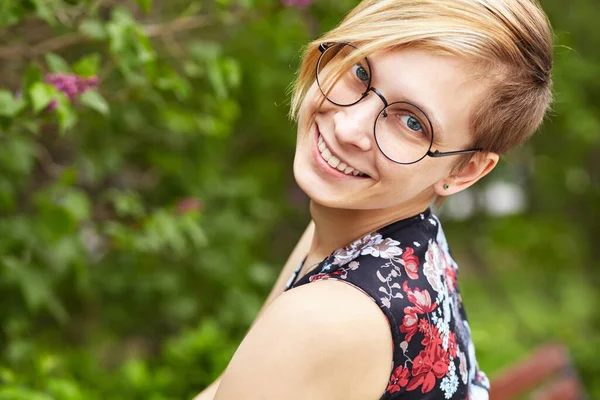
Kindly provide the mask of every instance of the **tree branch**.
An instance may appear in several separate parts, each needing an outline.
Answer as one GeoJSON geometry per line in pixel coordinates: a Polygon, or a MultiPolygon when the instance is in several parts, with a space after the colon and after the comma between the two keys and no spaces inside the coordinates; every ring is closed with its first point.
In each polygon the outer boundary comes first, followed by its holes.
{"type": "MultiPolygon", "coordinates": [[[[78,32],[73,32],[45,40],[33,45],[23,44],[25,45],[0,47],[0,59],[9,59],[34,58],[40,55],[48,52],[55,51],[81,43],[88,42],[90,38],[78,32]]],[[[208,25],[211,19],[204,15],[191,16],[181,17],[167,23],[161,24],[151,24],[142,26],[144,33],[149,37],[156,37],[164,35],[169,35],[177,32],[195,29],[204,26],[208,25]]]]}

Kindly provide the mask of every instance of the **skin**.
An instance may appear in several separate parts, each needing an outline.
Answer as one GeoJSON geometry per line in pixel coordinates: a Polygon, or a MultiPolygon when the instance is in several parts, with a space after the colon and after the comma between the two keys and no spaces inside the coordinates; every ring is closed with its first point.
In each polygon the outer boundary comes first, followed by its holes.
{"type": "MultiPolygon", "coordinates": [[[[387,387],[392,359],[392,341],[389,325],[384,315],[374,302],[360,291],[340,281],[325,280],[298,287],[276,297],[258,318],[240,345],[223,375],[214,400],[301,399],[378,399],[387,387]]],[[[310,266],[351,241],[392,222],[417,214],[427,208],[436,195],[445,196],[466,189],[491,171],[498,162],[498,154],[480,152],[458,173],[452,173],[456,157],[426,158],[414,165],[398,165],[388,160],[377,148],[373,134],[373,123],[382,106],[381,100],[373,94],[351,107],[340,107],[326,101],[320,105],[321,94],[315,83],[300,108],[294,170],[296,181],[311,199],[310,211],[314,222],[314,230],[305,265],[310,266]],[[318,129],[329,148],[348,164],[367,174],[367,178],[337,176],[324,168],[313,155],[318,129]]],[[[469,148],[469,118],[478,99],[485,94],[486,82],[470,80],[465,60],[407,49],[377,53],[369,57],[373,72],[373,84],[390,102],[403,100],[426,106],[438,124],[433,150],[448,151],[469,148]]]]}

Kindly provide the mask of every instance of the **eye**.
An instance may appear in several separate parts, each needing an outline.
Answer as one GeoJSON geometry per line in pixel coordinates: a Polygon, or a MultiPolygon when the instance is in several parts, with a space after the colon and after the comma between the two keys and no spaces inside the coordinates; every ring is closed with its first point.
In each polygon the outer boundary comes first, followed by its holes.
{"type": "Polygon", "coordinates": [[[359,64],[355,64],[352,69],[353,74],[360,80],[363,82],[368,83],[370,78],[368,72],[363,66],[359,64]]]}
{"type": "Polygon", "coordinates": [[[402,121],[410,130],[417,132],[423,132],[423,128],[419,120],[414,117],[410,115],[404,115],[400,117],[402,121]]]}

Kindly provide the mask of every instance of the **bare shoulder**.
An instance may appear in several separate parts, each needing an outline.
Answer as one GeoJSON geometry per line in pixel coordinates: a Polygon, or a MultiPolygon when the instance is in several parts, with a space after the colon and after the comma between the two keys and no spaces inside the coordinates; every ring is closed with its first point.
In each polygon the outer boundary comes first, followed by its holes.
{"type": "Polygon", "coordinates": [[[310,283],[287,291],[277,298],[262,314],[240,345],[223,375],[215,400],[243,399],[313,399],[378,400],[386,388],[392,364],[392,339],[388,323],[384,315],[372,299],[360,291],[341,281],[325,280],[310,283]]]}

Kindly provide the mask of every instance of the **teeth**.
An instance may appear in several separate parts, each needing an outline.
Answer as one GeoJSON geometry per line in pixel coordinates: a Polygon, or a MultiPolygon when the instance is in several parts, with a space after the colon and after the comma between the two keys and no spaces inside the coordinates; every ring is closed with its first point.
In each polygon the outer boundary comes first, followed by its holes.
{"type": "Polygon", "coordinates": [[[343,162],[342,162],[336,157],[332,155],[330,151],[327,147],[322,137],[319,134],[318,143],[318,147],[323,159],[331,166],[348,175],[352,174],[354,176],[366,176],[364,174],[343,162]]]}
{"type": "Polygon", "coordinates": [[[328,164],[335,168],[337,167],[340,162],[340,161],[337,157],[333,156],[331,156],[327,162],[328,162],[328,164]]]}

